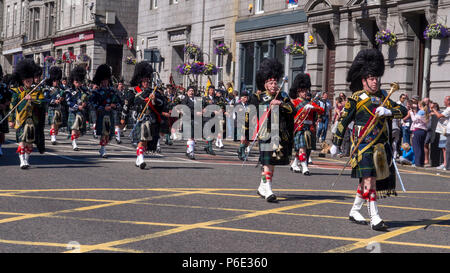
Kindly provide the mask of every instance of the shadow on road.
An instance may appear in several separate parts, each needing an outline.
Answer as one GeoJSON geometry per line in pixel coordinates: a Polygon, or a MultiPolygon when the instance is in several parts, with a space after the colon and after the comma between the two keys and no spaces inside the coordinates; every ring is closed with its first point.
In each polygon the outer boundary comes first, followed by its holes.
{"type": "Polygon", "coordinates": [[[450,227],[450,220],[438,220],[420,219],[422,220],[410,221],[386,221],[386,223],[389,227],[390,228],[400,228],[407,227],[416,226],[427,225],[423,228],[426,229],[430,226],[436,224],[448,226],[450,227]]]}
{"type": "Polygon", "coordinates": [[[283,195],[277,195],[281,198],[286,198],[282,200],[278,200],[279,202],[296,201],[304,201],[321,200],[325,200],[329,199],[334,200],[345,200],[350,198],[346,196],[336,195],[324,195],[326,196],[318,195],[297,195],[285,194],[283,195]]]}

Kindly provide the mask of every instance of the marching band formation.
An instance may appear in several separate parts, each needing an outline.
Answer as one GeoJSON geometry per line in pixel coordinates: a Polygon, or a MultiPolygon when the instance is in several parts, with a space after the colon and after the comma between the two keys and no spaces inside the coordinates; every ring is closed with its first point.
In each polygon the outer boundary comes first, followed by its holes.
{"type": "MultiPolygon", "coordinates": [[[[24,59],[16,65],[13,75],[5,76],[0,85],[0,151],[10,127],[15,129],[18,146],[17,151],[21,169],[30,168],[29,159],[35,145],[39,153],[45,153],[45,137],[44,128],[47,123],[50,127],[51,145],[58,145],[58,134],[63,128],[70,136],[73,151],[83,150],[76,141],[92,129],[93,137],[98,140],[100,157],[107,158],[107,145],[112,139],[120,144],[124,133],[128,130],[132,145],[136,148],[136,168],[145,169],[146,165],[144,155],[148,153],[161,154],[160,142],[162,138],[167,145],[171,145],[181,130],[185,131],[190,124],[190,134],[185,138],[187,146],[186,156],[195,161],[195,147],[198,140],[194,128],[211,126],[210,121],[217,115],[236,115],[228,112],[229,98],[211,85],[199,101],[196,86],[184,87],[176,86],[173,80],[165,87],[150,64],[146,62],[136,64],[130,87],[126,89],[122,80],[113,87],[111,68],[105,64],[98,67],[92,81],[86,82],[86,69],[80,65],[73,68],[66,82],[61,69],[56,66],[50,68],[48,78],[42,79],[43,69],[29,59],[24,59]],[[180,104],[190,111],[189,123],[176,123],[183,115],[173,115],[174,108],[180,104]],[[207,106],[215,105],[214,111],[206,114],[207,106]]],[[[311,94],[311,80],[308,74],[300,73],[294,78],[288,94],[278,85],[284,74],[283,65],[275,59],[264,59],[256,75],[257,92],[250,94],[243,90],[235,104],[245,111],[243,126],[235,126],[238,132],[230,132],[223,119],[210,127],[215,134],[201,136],[205,142],[204,150],[207,154],[214,155],[213,144],[223,149],[223,137],[232,135],[240,144],[237,154],[238,158],[245,162],[255,142],[259,143],[259,162],[261,166],[261,180],[256,193],[269,202],[276,202],[277,198],[271,189],[276,165],[290,165],[291,172],[311,175],[308,165],[311,153],[316,147],[316,120],[325,111],[311,94]],[[246,109],[254,106],[258,111],[256,117],[257,130],[252,130],[252,117],[246,109]],[[275,129],[277,134],[270,134],[275,129]]],[[[395,196],[396,179],[390,142],[391,120],[406,117],[407,109],[388,98],[392,94],[380,89],[380,79],[384,71],[384,58],[377,49],[367,49],[360,52],[355,59],[346,77],[353,95],[348,99],[338,123],[330,153],[336,156],[350,122],[354,123],[352,134],[351,177],[359,179],[354,204],[349,214],[349,220],[358,224],[369,224],[373,230],[384,230],[388,228],[379,215],[377,207],[377,196],[395,196]],[[371,223],[366,222],[360,211],[366,201],[371,223]]]]}

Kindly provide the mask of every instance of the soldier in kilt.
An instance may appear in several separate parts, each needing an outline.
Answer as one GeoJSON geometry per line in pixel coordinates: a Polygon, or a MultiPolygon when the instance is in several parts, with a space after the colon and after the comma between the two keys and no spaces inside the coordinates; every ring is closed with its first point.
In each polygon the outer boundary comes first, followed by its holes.
{"type": "MultiPolygon", "coordinates": [[[[8,114],[12,97],[12,93],[8,86],[8,85],[3,82],[3,73],[1,65],[0,68],[0,82],[1,80],[0,87],[0,120],[4,119],[4,117],[8,114]]],[[[2,146],[5,142],[5,134],[9,133],[8,119],[6,119],[1,123],[0,124],[0,157],[3,156],[2,146]]]]}
{"type": "Polygon", "coordinates": [[[71,135],[72,147],[75,152],[80,150],[77,144],[77,140],[80,136],[86,132],[86,114],[88,107],[89,97],[89,93],[87,88],[83,86],[85,79],[86,75],[86,71],[84,67],[80,65],[78,65],[71,71],[69,79],[69,92],[66,92],[66,98],[69,109],[68,126],[71,131],[71,135]]]}
{"type": "MultiPolygon", "coordinates": [[[[250,114],[247,110],[249,103],[249,95],[248,91],[243,90],[240,95],[240,103],[236,104],[234,108],[236,112],[236,118],[234,123],[237,131],[237,136],[240,140],[240,145],[237,152],[239,160],[245,160],[246,154],[246,150],[249,144],[250,136],[249,128],[250,124],[250,114]],[[240,128],[238,126],[238,120],[240,115],[242,115],[241,112],[243,112],[244,118],[244,122],[240,128]]],[[[226,134],[231,134],[231,131],[226,134]]]]}
{"type": "Polygon", "coordinates": [[[120,100],[115,91],[110,85],[112,73],[110,67],[105,64],[101,64],[97,69],[93,79],[93,83],[98,86],[98,89],[93,90],[89,100],[96,112],[96,118],[95,133],[100,139],[100,147],[99,153],[102,158],[107,158],[106,150],[106,146],[115,134],[113,122],[114,124],[113,110],[120,109],[120,100]]]}
{"type": "Polygon", "coordinates": [[[366,130],[369,132],[358,147],[351,160],[352,170],[351,177],[359,179],[358,187],[354,203],[349,215],[349,220],[359,224],[367,224],[364,217],[359,212],[365,201],[367,202],[370,219],[370,225],[373,230],[386,230],[387,226],[379,215],[377,204],[377,194],[384,196],[396,195],[395,186],[395,171],[392,161],[391,138],[390,140],[392,119],[400,119],[407,115],[406,108],[389,99],[385,107],[380,107],[387,95],[386,91],[380,89],[380,78],[384,73],[384,58],[381,52],[376,49],[366,49],[359,52],[352,64],[347,76],[347,80],[350,84],[350,89],[353,93],[345,105],[343,113],[339,121],[336,132],[333,138],[333,145],[329,152],[335,156],[342,143],[345,131],[351,121],[355,121],[351,138],[353,149],[366,130]],[[372,128],[365,128],[376,115],[379,115],[372,128]]]}
{"type": "Polygon", "coordinates": [[[277,198],[272,191],[272,179],[276,165],[288,165],[292,153],[293,111],[293,107],[288,96],[278,87],[278,81],[283,77],[283,66],[277,59],[264,59],[256,75],[257,88],[262,91],[260,94],[254,93],[250,103],[255,105],[258,110],[260,112],[259,106],[263,106],[266,110],[259,113],[259,148],[260,152],[259,161],[262,166],[260,185],[257,191],[258,194],[269,202],[275,202],[277,198]],[[278,135],[271,135],[271,115],[265,115],[273,111],[275,115],[279,115],[278,135]],[[278,107],[279,112],[273,110],[274,107],[278,107]]]}
{"type": "MultiPolygon", "coordinates": [[[[44,130],[45,126],[45,121],[47,109],[47,100],[45,99],[44,88],[42,84],[35,92],[36,92],[44,96],[44,100],[41,101],[41,103],[35,105],[33,109],[36,117],[39,121],[37,123],[36,132],[35,143],[40,154],[45,154],[45,134],[44,130]]],[[[33,88],[38,85],[42,80],[43,68],[36,64],[35,63],[34,83],[32,87],[33,88]]]]}
{"type": "MultiPolygon", "coordinates": [[[[195,108],[196,103],[204,103],[196,100],[194,94],[195,96],[195,87],[189,85],[186,92],[186,96],[183,96],[179,104],[186,105],[189,109],[190,115],[189,119],[190,125],[190,135],[188,135],[186,155],[190,160],[195,160],[195,127],[199,125],[202,129],[202,124],[196,122],[195,116],[201,116],[203,112],[195,112],[195,108]]],[[[187,129],[183,121],[183,135],[187,129]]]]}
{"type": "Polygon", "coordinates": [[[152,141],[155,132],[152,132],[152,122],[154,117],[151,113],[150,104],[153,104],[155,97],[151,88],[151,83],[153,75],[153,69],[148,62],[141,62],[136,64],[134,74],[130,84],[133,88],[129,93],[127,104],[127,109],[132,108],[136,113],[136,123],[132,132],[132,142],[137,144],[136,153],[137,157],[135,165],[141,169],[145,169],[146,165],[147,165],[144,160],[144,154],[148,147],[148,142],[152,141]]]}
{"type": "Polygon", "coordinates": [[[121,121],[122,117],[122,112],[123,98],[124,94],[122,89],[121,91],[116,88],[114,88],[114,90],[119,101],[118,105],[121,105],[114,109],[112,110],[113,118],[114,122],[115,138],[117,144],[121,144],[122,143],[121,139],[122,125],[121,121]]]}
{"type": "Polygon", "coordinates": [[[301,73],[297,75],[289,92],[289,96],[291,97],[294,110],[294,147],[296,154],[290,168],[293,172],[298,173],[301,171],[304,175],[310,175],[308,167],[308,160],[311,149],[316,146],[315,135],[311,130],[314,125],[314,117],[316,114],[320,115],[324,113],[324,109],[312,101],[308,95],[310,91],[311,83],[309,75],[301,73]],[[298,165],[300,162],[301,170],[298,165]]]}
{"type": "Polygon", "coordinates": [[[49,69],[49,77],[46,81],[47,87],[44,94],[48,103],[48,122],[51,127],[50,131],[51,143],[56,146],[56,137],[58,134],[59,129],[62,124],[63,120],[62,111],[62,104],[65,103],[64,94],[64,90],[61,89],[60,81],[62,77],[62,70],[58,67],[54,66],[49,69]]]}
{"type": "Polygon", "coordinates": [[[29,162],[30,155],[33,149],[33,145],[37,138],[38,131],[37,129],[46,124],[40,124],[40,122],[46,123],[42,120],[40,114],[39,109],[45,102],[45,98],[41,89],[31,92],[37,67],[33,60],[28,59],[24,59],[17,64],[14,73],[15,82],[19,85],[12,89],[13,93],[11,104],[12,108],[17,106],[14,113],[14,117],[16,133],[16,140],[19,145],[17,151],[19,155],[21,169],[26,169],[30,167],[29,162]]]}
{"type": "Polygon", "coordinates": [[[219,90],[219,88],[216,92],[215,104],[219,106],[221,109],[221,113],[218,113],[218,115],[222,115],[223,118],[220,121],[220,125],[219,125],[217,137],[214,145],[220,149],[223,149],[224,145],[222,140],[223,140],[225,130],[226,130],[225,125],[226,117],[225,117],[227,102],[224,96],[224,90],[219,90]]]}
{"type": "MultiPolygon", "coordinates": [[[[206,111],[206,107],[210,105],[216,105],[218,101],[215,92],[215,87],[212,85],[208,87],[207,95],[203,97],[202,105],[203,113],[207,112],[206,111]]],[[[216,155],[212,147],[212,144],[214,140],[215,139],[210,137],[212,136],[204,136],[204,138],[206,142],[206,144],[204,148],[205,152],[212,155],[216,155]]],[[[212,113],[210,117],[206,117],[204,115],[202,119],[203,123],[203,128],[206,124],[206,123],[214,117],[216,113],[212,113]]],[[[213,125],[211,129],[215,132],[220,129],[213,125]]]]}

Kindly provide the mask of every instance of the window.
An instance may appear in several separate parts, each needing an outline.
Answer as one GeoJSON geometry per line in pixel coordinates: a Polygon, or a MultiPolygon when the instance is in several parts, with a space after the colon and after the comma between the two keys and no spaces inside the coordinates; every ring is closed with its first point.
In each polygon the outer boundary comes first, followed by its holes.
{"type": "Polygon", "coordinates": [[[75,15],[76,17],[75,10],[76,12],[75,8],[76,6],[75,4],[75,0],[71,0],[70,13],[70,26],[74,26],[75,24],[75,15]]]}
{"type": "Polygon", "coordinates": [[[6,21],[6,27],[5,36],[8,37],[8,33],[10,22],[10,6],[7,6],[6,21]]]}
{"type": "Polygon", "coordinates": [[[21,4],[21,8],[20,25],[20,34],[23,34],[25,31],[25,20],[26,16],[25,1],[22,0],[21,4]]]}
{"type": "Polygon", "coordinates": [[[14,36],[16,32],[17,19],[18,15],[18,4],[16,3],[14,4],[13,13],[13,23],[12,32],[12,36],[14,36]]]}
{"type": "MultiPolygon", "coordinates": [[[[218,69],[216,85],[217,87],[219,84],[219,82],[223,81],[223,64],[224,56],[220,54],[215,54],[215,61],[217,69],[218,69]]],[[[219,45],[224,43],[224,41],[222,40],[218,40],[214,41],[214,48],[215,48],[219,45]]]]}
{"type": "Polygon", "coordinates": [[[80,55],[85,55],[87,52],[87,46],[85,45],[81,45],[80,48],[80,55]]]}
{"type": "Polygon", "coordinates": [[[58,25],[58,29],[61,30],[63,28],[64,24],[63,17],[64,19],[64,2],[67,0],[59,0],[59,8],[58,25]]]}
{"type": "Polygon", "coordinates": [[[83,10],[83,23],[87,23],[90,19],[89,19],[91,11],[91,3],[87,0],[82,0],[84,1],[83,10]]]}
{"type": "Polygon", "coordinates": [[[40,26],[40,9],[38,8],[32,8],[34,9],[30,9],[30,26],[31,32],[30,39],[33,40],[38,39],[40,35],[39,36],[40,26]]]}
{"type": "Polygon", "coordinates": [[[50,2],[45,4],[45,28],[46,36],[49,36],[54,34],[54,23],[55,19],[54,8],[54,2],[50,2]]]}
{"type": "Polygon", "coordinates": [[[255,0],[255,12],[256,14],[263,13],[264,11],[264,0],[255,0]]]}

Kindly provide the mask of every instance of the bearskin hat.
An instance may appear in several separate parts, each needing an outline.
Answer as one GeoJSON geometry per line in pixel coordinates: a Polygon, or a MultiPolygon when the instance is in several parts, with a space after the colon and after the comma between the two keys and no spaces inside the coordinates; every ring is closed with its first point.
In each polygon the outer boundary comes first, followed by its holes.
{"type": "Polygon", "coordinates": [[[93,81],[95,84],[100,85],[101,81],[105,80],[106,79],[110,80],[112,75],[112,73],[110,67],[106,64],[102,64],[97,68],[93,81]]]}
{"type": "Polygon", "coordinates": [[[350,91],[355,92],[363,89],[362,83],[362,79],[366,78],[370,76],[377,77],[383,76],[385,68],[384,59],[383,55],[379,50],[375,49],[364,49],[359,52],[353,62],[348,72],[346,80],[348,82],[350,82],[350,91]]]}
{"type": "Polygon", "coordinates": [[[0,82],[3,78],[3,70],[1,64],[0,67],[0,82]]]}
{"type": "Polygon", "coordinates": [[[53,81],[60,81],[62,78],[62,72],[61,68],[60,68],[56,66],[52,66],[49,70],[49,76],[47,80],[46,81],[46,85],[51,86],[53,85],[53,81]]]}
{"type": "Polygon", "coordinates": [[[150,82],[152,79],[153,73],[153,69],[151,65],[147,62],[139,62],[135,67],[134,74],[130,83],[131,86],[138,86],[140,85],[143,78],[149,78],[150,82]]]}
{"type": "Polygon", "coordinates": [[[265,86],[264,88],[265,82],[269,79],[273,78],[277,80],[279,80],[283,77],[284,69],[283,65],[276,59],[268,59],[266,58],[261,62],[259,70],[256,73],[256,83],[257,89],[261,91],[265,91],[265,86]]]}
{"type": "Polygon", "coordinates": [[[292,85],[289,91],[289,96],[293,99],[297,98],[298,96],[298,89],[305,89],[310,90],[311,86],[311,80],[309,74],[308,74],[301,73],[296,76],[292,85]]]}
{"type": "Polygon", "coordinates": [[[86,77],[86,69],[83,67],[85,66],[77,65],[71,72],[69,78],[69,84],[73,84],[74,81],[80,82],[84,82],[86,77]]]}
{"type": "Polygon", "coordinates": [[[20,85],[21,85],[23,80],[27,79],[34,78],[36,72],[36,68],[37,66],[32,59],[22,59],[16,66],[13,74],[14,80],[12,80],[20,85]]]}

